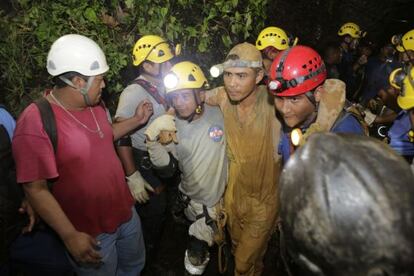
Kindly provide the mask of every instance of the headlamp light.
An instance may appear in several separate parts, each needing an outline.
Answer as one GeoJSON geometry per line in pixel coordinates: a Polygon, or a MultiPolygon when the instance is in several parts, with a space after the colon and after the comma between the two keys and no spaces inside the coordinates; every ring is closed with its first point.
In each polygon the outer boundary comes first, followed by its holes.
{"type": "Polygon", "coordinates": [[[262,60],[258,61],[240,60],[239,59],[235,60],[229,59],[231,60],[228,60],[223,63],[215,65],[210,68],[210,72],[211,76],[215,78],[219,76],[223,73],[224,69],[229,68],[235,67],[240,68],[261,68],[263,67],[262,60]]]}
{"type": "Polygon", "coordinates": [[[213,78],[217,78],[218,77],[223,73],[224,69],[222,64],[216,64],[218,65],[213,65],[210,69],[210,74],[213,78]]]}
{"type": "Polygon", "coordinates": [[[173,89],[177,87],[179,80],[177,76],[173,73],[170,73],[166,75],[163,80],[164,84],[164,86],[168,89],[173,89]]]}
{"type": "Polygon", "coordinates": [[[300,145],[302,141],[303,135],[302,131],[298,128],[294,129],[293,129],[291,133],[291,140],[292,144],[296,147],[300,145]]]}
{"type": "Polygon", "coordinates": [[[274,91],[278,90],[281,86],[281,82],[280,82],[276,80],[273,80],[269,82],[268,87],[270,90],[274,91]]]}

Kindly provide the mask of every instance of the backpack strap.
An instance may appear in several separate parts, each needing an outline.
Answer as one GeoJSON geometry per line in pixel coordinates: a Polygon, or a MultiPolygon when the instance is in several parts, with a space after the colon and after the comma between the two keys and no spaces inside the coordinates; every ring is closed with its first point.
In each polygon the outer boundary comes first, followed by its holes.
{"type": "Polygon", "coordinates": [[[41,116],[43,127],[48,136],[52,144],[55,153],[56,153],[57,147],[57,141],[58,137],[57,132],[55,115],[49,102],[46,98],[42,97],[42,98],[38,99],[34,102],[39,110],[41,116]]]}

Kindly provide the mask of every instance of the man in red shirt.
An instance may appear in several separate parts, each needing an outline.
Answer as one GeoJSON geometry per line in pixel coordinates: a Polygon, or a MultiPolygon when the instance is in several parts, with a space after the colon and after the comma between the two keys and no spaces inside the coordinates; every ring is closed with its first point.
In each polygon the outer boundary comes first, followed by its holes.
{"type": "Polygon", "coordinates": [[[138,275],[144,266],[145,252],[140,221],[133,206],[134,200],[127,185],[121,164],[114,149],[113,141],[146,122],[152,111],[152,106],[147,102],[142,102],[137,109],[134,117],[117,124],[111,125],[104,107],[100,103],[102,90],[105,86],[104,73],[109,70],[104,53],[96,43],[87,37],[72,34],[61,37],[53,43],[47,59],[47,70],[53,76],[56,85],[46,97],[50,104],[56,120],[57,142],[55,150],[43,126],[39,111],[34,104],[29,105],[19,117],[13,141],[13,153],[16,163],[17,181],[22,184],[28,200],[44,221],[55,230],[66,246],[77,275],[138,275]],[[54,183],[49,191],[47,180],[54,183]]]}

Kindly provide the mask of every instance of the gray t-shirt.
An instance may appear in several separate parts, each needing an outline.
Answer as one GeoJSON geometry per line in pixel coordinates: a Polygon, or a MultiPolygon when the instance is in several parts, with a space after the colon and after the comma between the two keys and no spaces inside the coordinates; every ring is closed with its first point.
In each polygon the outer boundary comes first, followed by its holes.
{"type": "MultiPolygon", "coordinates": [[[[122,92],[120,96],[115,116],[115,118],[131,118],[135,113],[137,107],[140,102],[146,99],[150,100],[153,105],[153,109],[154,113],[150,118],[147,124],[141,127],[131,135],[132,145],[133,147],[143,151],[147,150],[145,143],[146,138],[144,133],[146,129],[151,123],[155,119],[166,112],[164,106],[161,104],[157,103],[155,99],[141,86],[135,83],[134,83],[127,86],[122,92]]],[[[142,79],[146,80],[142,75],[137,79],[142,79]]]]}
{"type": "Polygon", "coordinates": [[[176,119],[177,137],[179,142],[176,146],[176,153],[182,175],[181,179],[182,181],[179,187],[181,191],[195,201],[203,204],[208,207],[212,207],[219,201],[223,194],[227,180],[227,158],[226,154],[223,116],[219,108],[205,105],[204,113],[200,118],[189,123],[185,120],[176,119]]]}

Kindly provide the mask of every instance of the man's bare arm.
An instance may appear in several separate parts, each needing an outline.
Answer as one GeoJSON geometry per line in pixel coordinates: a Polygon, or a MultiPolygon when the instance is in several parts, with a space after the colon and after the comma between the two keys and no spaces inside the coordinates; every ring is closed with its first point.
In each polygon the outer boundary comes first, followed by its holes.
{"type": "Polygon", "coordinates": [[[203,92],[204,96],[204,102],[208,104],[209,105],[215,106],[219,106],[222,108],[224,103],[227,98],[227,95],[223,86],[222,86],[209,90],[203,92]]]}
{"type": "Polygon", "coordinates": [[[46,180],[40,180],[29,183],[23,184],[24,191],[27,199],[31,205],[43,220],[56,231],[65,244],[65,245],[68,250],[77,261],[87,263],[100,263],[101,257],[95,248],[97,244],[96,240],[92,237],[85,233],[77,231],[64,212],[59,204],[49,190],[47,184],[46,180]]]}
{"type": "Polygon", "coordinates": [[[152,115],[153,113],[153,108],[152,103],[148,100],[144,100],[137,105],[136,111],[133,117],[129,118],[118,118],[112,125],[113,130],[114,140],[115,141],[122,137],[126,135],[140,126],[145,124],[152,115]]]}

